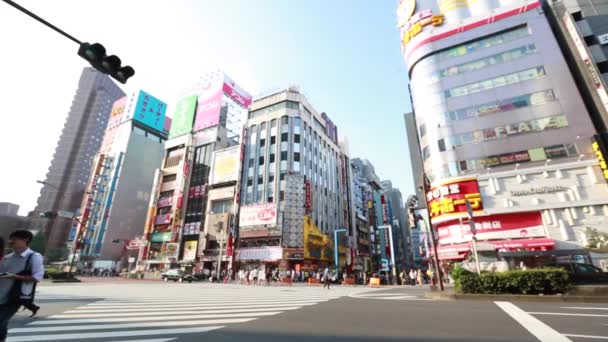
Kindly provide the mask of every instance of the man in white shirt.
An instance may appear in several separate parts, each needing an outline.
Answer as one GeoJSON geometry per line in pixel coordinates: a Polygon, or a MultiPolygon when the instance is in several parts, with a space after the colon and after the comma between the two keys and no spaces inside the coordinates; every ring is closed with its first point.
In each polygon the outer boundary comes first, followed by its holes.
{"type": "Polygon", "coordinates": [[[9,239],[9,245],[13,251],[2,260],[0,264],[0,283],[0,342],[5,341],[7,334],[7,327],[9,322],[21,305],[13,302],[13,298],[11,298],[11,289],[16,280],[21,282],[21,293],[26,295],[32,293],[34,283],[42,280],[44,275],[43,256],[29,249],[29,244],[33,238],[33,234],[26,230],[17,230],[10,234],[9,239]],[[31,275],[19,275],[19,273],[25,270],[28,257],[31,271],[31,275]]]}

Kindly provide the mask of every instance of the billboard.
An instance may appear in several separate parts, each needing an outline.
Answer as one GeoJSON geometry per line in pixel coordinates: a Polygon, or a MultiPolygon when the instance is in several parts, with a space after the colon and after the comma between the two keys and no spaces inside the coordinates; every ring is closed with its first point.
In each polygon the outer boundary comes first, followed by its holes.
{"type": "Polygon", "coordinates": [[[326,124],[326,133],[330,140],[334,142],[336,144],[338,144],[338,139],[337,126],[331,120],[324,111],[321,115],[324,120],[326,124]]]}
{"type": "Polygon", "coordinates": [[[239,227],[245,227],[267,225],[275,225],[277,221],[277,210],[275,204],[259,204],[261,205],[244,206],[240,208],[239,227]]]}
{"type": "Polygon", "coordinates": [[[222,100],[223,90],[223,75],[219,73],[212,74],[205,80],[203,82],[198,100],[198,106],[194,123],[194,131],[198,131],[218,124],[222,100]]]}
{"type": "Polygon", "coordinates": [[[187,261],[195,260],[196,258],[198,242],[197,240],[191,240],[189,241],[185,241],[184,243],[184,247],[183,256],[182,260],[187,261]]]}
{"type": "Polygon", "coordinates": [[[163,132],[165,124],[165,118],[167,105],[163,102],[147,93],[141,90],[140,90],[138,95],[135,109],[133,115],[133,120],[137,121],[157,131],[163,132]]]}
{"type": "Polygon", "coordinates": [[[252,101],[252,96],[237,85],[231,78],[226,75],[224,75],[223,91],[226,95],[232,99],[244,108],[248,108],[252,101]]]}
{"type": "Polygon", "coordinates": [[[169,134],[169,139],[177,137],[188,133],[192,130],[194,117],[197,101],[197,96],[195,95],[182,98],[177,104],[173,116],[173,120],[169,134]]]}
{"type": "Polygon", "coordinates": [[[426,195],[431,218],[433,223],[440,221],[444,221],[460,217],[466,217],[467,213],[466,202],[469,201],[472,207],[475,212],[482,212],[483,209],[481,196],[476,178],[461,178],[444,182],[437,186],[432,187],[426,195]]]}
{"type": "Polygon", "coordinates": [[[240,248],[236,249],[235,260],[254,260],[273,261],[280,260],[283,255],[283,249],[280,247],[257,247],[253,248],[240,248]]]}
{"type": "Polygon", "coordinates": [[[239,174],[240,150],[240,146],[235,146],[233,147],[213,152],[213,161],[211,175],[210,184],[219,184],[229,182],[237,181],[239,174]]]}
{"type": "Polygon", "coordinates": [[[168,259],[177,258],[179,253],[179,244],[177,243],[166,243],[165,248],[165,254],[168,259]]]}
{"type": "MultiPolygon", "coordinates": [[[[502,214],[474,217],[477,240],[516,239],[520,238],[545,237],[545,231],[542,220],[541,213],[537,211],[535,212],[525,212],[514,214],[502,214]]],[[[467,218],[467,222],[461,224],[459,220],[442,223],[437,225],[439,244],[461,243],[471,241],[472,235],[467,218]]]]}
{"type": "Polygon", "coordinates": [[[108,153],[112,145],[117,132],[118,127],[123,120],[124,113],[127,100],[127,97],[124,97],[114,102],[110,115],[100,150],[101,153],[108,153]]]}

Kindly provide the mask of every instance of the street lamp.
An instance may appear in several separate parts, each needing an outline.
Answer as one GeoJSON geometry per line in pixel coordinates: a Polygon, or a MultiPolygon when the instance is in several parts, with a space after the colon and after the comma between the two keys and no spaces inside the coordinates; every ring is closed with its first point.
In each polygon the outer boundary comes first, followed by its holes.
{"type": "Polygon", "coordinates": [[[393,240],[392,231],[392,225],[384,225],[382,226],[378,226],[377,228],[378,230],[383,229],[387,229],[389,233],[389,240],[391,256],[391,271],[393,278],[393,280],[394,284],[397,280],[396,279],[397,275],[396,272],[395,257],[393,240]]]}
{"type": "Polygon", "coordinates": [[[339,270],[339,262],[338,243],[338,233],[341,232],[346,232],[346,229],[335,229],[334,232],[334,245],[335,249],[334,250],[335,258],[336,272],[340,271],[339,270]]]}
{"type": "Polygon", "coordinates": [[[218,239],[219,245],[219,254],[216,269],[216,275],[219,282],[220,273],[221,269],[222,253],[222,247],[224,238],[219,239],[220,235],[220,232],[223,236],[224,234],[224,229],[223,231],[224,222],[217,222],[215,226],[216,226],[216,239],[218,239]]]}

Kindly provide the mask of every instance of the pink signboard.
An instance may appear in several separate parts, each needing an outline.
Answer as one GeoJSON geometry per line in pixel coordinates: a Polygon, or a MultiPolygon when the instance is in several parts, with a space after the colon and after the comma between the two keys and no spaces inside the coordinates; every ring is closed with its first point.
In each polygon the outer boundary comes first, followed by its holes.
{"type": "Polygon", "coordinates": [[[159,214],[161,215],[157,215],[155,220],[155,224],[166,224],[170,223],[171,219],[171,214],[159,214]]]}
{"type": "Polygon", "coordinates": [[[232,99],[243,107],[248,108],[252,101],[252,97],[245,91],[241,88],[225,74],[225,78],[223,86],[223,92],[232,99]]]}
{"type": "Polygon", "coordinates": [[[126,103],[127,97],[124,97],[114,102],[110,115],[100,150],[101,153],[108,153],[112,145],[117,132],[117,128],[123,120],[122,120],[126,103]]]}
{"type": "Polygon", "coordinates": [[[211,97],[205,100],[199,99],[194,126],[194,130],[196,131],[211,127],[219,124],[219,119],[222,100],[222,91],[220,90],[211,97]]]}

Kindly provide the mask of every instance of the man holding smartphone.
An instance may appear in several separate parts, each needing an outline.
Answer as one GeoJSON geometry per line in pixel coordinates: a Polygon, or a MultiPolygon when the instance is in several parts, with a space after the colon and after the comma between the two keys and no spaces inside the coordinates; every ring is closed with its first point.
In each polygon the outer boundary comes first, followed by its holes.
{"type": "Polygon", "coordinates": [[[0,263],[0,295],[0,342],[4,342],[7,336],[7,328],[10,320],[18,310],[21,304],[15,303],[14,298],[11,298],[12,290],[15,281],[21,281],[21,294],[31,294],[34,287],[34,283],[42,280],[44,274],[43,259],[42,255],[29,249],[29,245],[33,238],[33,234],[29,231],[25,230],[18,230],[11,233],[9,237],[9,245],[13,252],[5,257],[0,263]],[[28,267],[28,263],[31,271],[31,275],[18,275],[28,267]]]}

